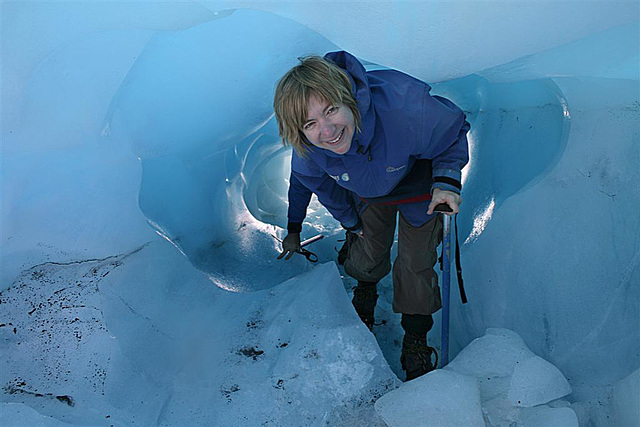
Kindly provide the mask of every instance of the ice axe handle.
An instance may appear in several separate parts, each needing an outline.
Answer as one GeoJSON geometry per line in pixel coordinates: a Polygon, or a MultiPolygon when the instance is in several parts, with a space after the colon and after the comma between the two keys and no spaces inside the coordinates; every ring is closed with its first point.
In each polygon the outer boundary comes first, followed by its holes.
{"type": "Polygon", "coordinates": [[[302,242],[301,241],[300,247],[302,248],[310,244],[322,239],[325,236],[321,234],[320,234],[313,237],[302,242]]]}
{"type": "Polygon", "coordinates": [[[445,203],[440,203],[442,204],[438,204],[434,209],[435,212],[453,212],[453,210],[449,205],[445,203]]]}

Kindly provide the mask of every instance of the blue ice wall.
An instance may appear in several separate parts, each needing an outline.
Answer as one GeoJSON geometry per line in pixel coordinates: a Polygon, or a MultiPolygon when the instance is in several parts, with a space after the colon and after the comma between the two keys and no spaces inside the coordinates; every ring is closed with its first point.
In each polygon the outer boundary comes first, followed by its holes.
{"type": "Polygon", "coordinates": [[[461,235],[476,238],[481,229],[473,229],[473,219],[479,217],[488,206],[499,207],[510,197],[537,182],[558,162],[564,152],[570,131],[570,115],[564,94],[551,78],[495,83],[476,74],[468,77],[436,85],[433,91],[455,100],[464,110],[473,126],[472,141],[473,159],[466,172],[464,199],[465,209],[460,216],[461,235]]]}
{"type": "MultiPolygon", "coordinates": [[[[474,106],[474,160],[465,185],[466,211],[460,215],[465,242],[462,247],[467,289],[472,303],[464,307],[454,298],[458,349],[489,326],[498,325],[516,329],[536,352],[556,364],[572,381],[576,398],[586,397],[595,384],[606,384],[627,375],[639,366],[640,236],[640,217],[635,213],[640,205],[640,146],[638,140],[639,101],[637,23],[623,26],[479,73],[479,91],[463,90],[471,99],[461,97],[461,103],[474,106]],[[601,366],[601,360],[607,360],[607,368],[601,366]]],[[[457,84],[469,84],[463,80],[442,85],[453,95],[457,84]]]]}

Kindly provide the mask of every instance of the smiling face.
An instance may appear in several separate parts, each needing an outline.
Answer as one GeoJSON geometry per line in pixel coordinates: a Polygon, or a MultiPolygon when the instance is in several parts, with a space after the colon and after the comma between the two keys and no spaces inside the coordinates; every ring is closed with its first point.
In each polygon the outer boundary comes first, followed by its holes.
{"type": "Polygon", "coordinates": [[[307,105],[307,119],[302,127],[302,131],[310,143],[317,147],[328,150],[341,155],[346,153],[350,148],[355,128],[355,123],[353,114],[347,106],[341,103],[334,105],[328,102],[311,96],[307,105]]]}

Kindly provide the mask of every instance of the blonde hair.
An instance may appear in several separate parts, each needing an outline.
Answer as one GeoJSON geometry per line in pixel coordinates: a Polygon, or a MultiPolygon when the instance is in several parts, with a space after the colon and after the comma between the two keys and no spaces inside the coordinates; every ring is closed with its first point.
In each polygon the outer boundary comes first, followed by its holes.
{"type": "Polygon", "coordinates": [[[354,97],[351,91],[351,82],[346,72],[332,62],[318,56],[299,57],[300,64],[288,71],[279,81],[276,88],[273,104],[280,134],[284,145],[291,145],[300,156],[307,157],[309,143],[305,139],[302,128],[307,120],[308,113],[307,106],[310,99],[314,97],[321,101],[325,101],[332,105],[343,104],[347,106],[353,114],[356,130],[359,130],[360,122],[360,114],[354,97]]]}

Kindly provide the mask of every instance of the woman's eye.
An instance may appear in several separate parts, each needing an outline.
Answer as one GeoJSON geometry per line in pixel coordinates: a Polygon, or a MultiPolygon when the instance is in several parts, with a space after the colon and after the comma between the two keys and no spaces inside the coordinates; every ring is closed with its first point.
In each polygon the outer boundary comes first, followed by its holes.
{"type": "Polygon", "coordinates": [[[307,130],[311,129],[311,128],[313,124],[314,123],[308,123],[303,126],[303,130],[307,130]]]}
{"type": "Polygon", "coordinates": [[[337,111],[339,107],[338,106],[334,106],[330,108],[329,107],[328,114],[331,114],[337,111]]]}

